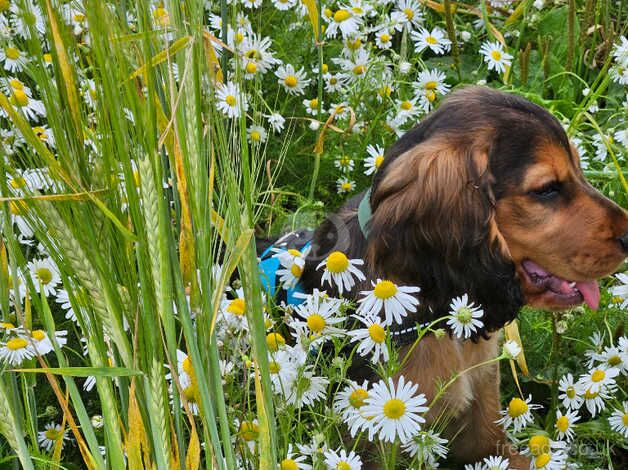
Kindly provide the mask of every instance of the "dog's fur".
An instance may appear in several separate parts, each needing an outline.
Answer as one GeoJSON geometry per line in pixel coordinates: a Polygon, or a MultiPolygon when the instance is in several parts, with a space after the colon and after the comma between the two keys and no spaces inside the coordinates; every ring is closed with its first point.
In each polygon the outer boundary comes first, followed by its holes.
{"type": "MultiPolygon", "coordinates": [[[[480,87],[470,87],[452,93],[437,110],[397,141],[389,150],[372,183],[370,201],[372,212],[367,240],[358,224],[357,211],[362,195],[353,198],[338,213],[329,217],[317,230],[301,281],[307,290],[320,286],[320,273],[315,266],[331,252],[339,249],[350,258],[364,258],[367,281],[349,292],[354,297],[378,278],[420,287],[420,308],[412,322],[426,322],[446,315],[452,298],[465,293],[484,309],[484,328],[466,342],[451,336],[423,338],[400,373],[417,384],[430,401],[436,393],[437,383],[469,367],[498,355],[498,334],[492,334],[514,319],[524,303],[557,311],[575,303],[534,284],[522,266],[523,260],[531,260],[558,277],[575,281],[589,281],[612,273],[625,259],[628,246],[628,213],[590,187],[580,170],[579,158],[558,121],[544,109],[520,97],[480,87]]],[[[499,417],[499,369],[495,363],[462,375],[429,413],[430,420],[444,413],[451,419],[446,436],[453,439],[450,455],[462,462],[472,462],[491,454],[501,453],[510,457],[512,468],[529,468],[529,460],[513,451],[506,442],[503,430],[494,423],[499,417]]]]}

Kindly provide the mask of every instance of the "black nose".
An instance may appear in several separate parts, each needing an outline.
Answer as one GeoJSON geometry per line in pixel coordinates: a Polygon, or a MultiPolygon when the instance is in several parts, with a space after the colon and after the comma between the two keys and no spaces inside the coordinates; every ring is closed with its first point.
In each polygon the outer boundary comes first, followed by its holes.
{"type": "Polygon", "coordinates": [[[623,249],[628,252],[628,232],[626,232],[618,239],[623,249]]]}

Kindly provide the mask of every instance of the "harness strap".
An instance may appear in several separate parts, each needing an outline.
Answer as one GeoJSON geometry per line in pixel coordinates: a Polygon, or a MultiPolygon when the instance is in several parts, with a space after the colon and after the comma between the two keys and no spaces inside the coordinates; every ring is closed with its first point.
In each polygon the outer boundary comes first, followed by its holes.
{"type": "Polygon", "coordinates": [[[369,229],[368,225],[372,217],[372,212],[370,203],[371,189],[370,187],[364,195],[359,205],[358,210],[358,219],[361,230],[365,238],[368,238],[369,233],[369,229]]]}

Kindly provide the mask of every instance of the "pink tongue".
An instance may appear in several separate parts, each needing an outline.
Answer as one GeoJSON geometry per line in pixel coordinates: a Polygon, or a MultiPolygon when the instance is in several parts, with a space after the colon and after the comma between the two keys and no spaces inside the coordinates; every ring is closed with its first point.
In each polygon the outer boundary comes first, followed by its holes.
{"type": "Polygon", "coordinates": [[[576,287],[582,295],[587,305],[593,310],[597,310],[599,305],[600,299],[600,292],[599,287],[597,281],[593,281],[579,282],[576,283],[576,287]]]}

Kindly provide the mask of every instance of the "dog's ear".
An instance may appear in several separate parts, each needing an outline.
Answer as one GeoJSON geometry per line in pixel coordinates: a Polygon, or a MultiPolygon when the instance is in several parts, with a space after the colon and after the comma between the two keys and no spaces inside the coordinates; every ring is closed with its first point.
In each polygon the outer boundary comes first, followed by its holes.
{"type": "Polygon", "coordinates": [[[467,293],[472,300],[483,306],[485,331],[494,331],[513,319],[524,302],[522,293],[508,249],[495,220],[495,202],[492,190],[492,178],[489,170],[488,147],[465,147],[455,144],[456,139],[440,135],[427,140],[404,152],[383,168],[384,172],[373,187],[371,199],[372,213],[369,229],[367,260],[374,274],[421,287],[421,296],[424,309],[419,322],[446,315],[452,298],[467,293]]]}

